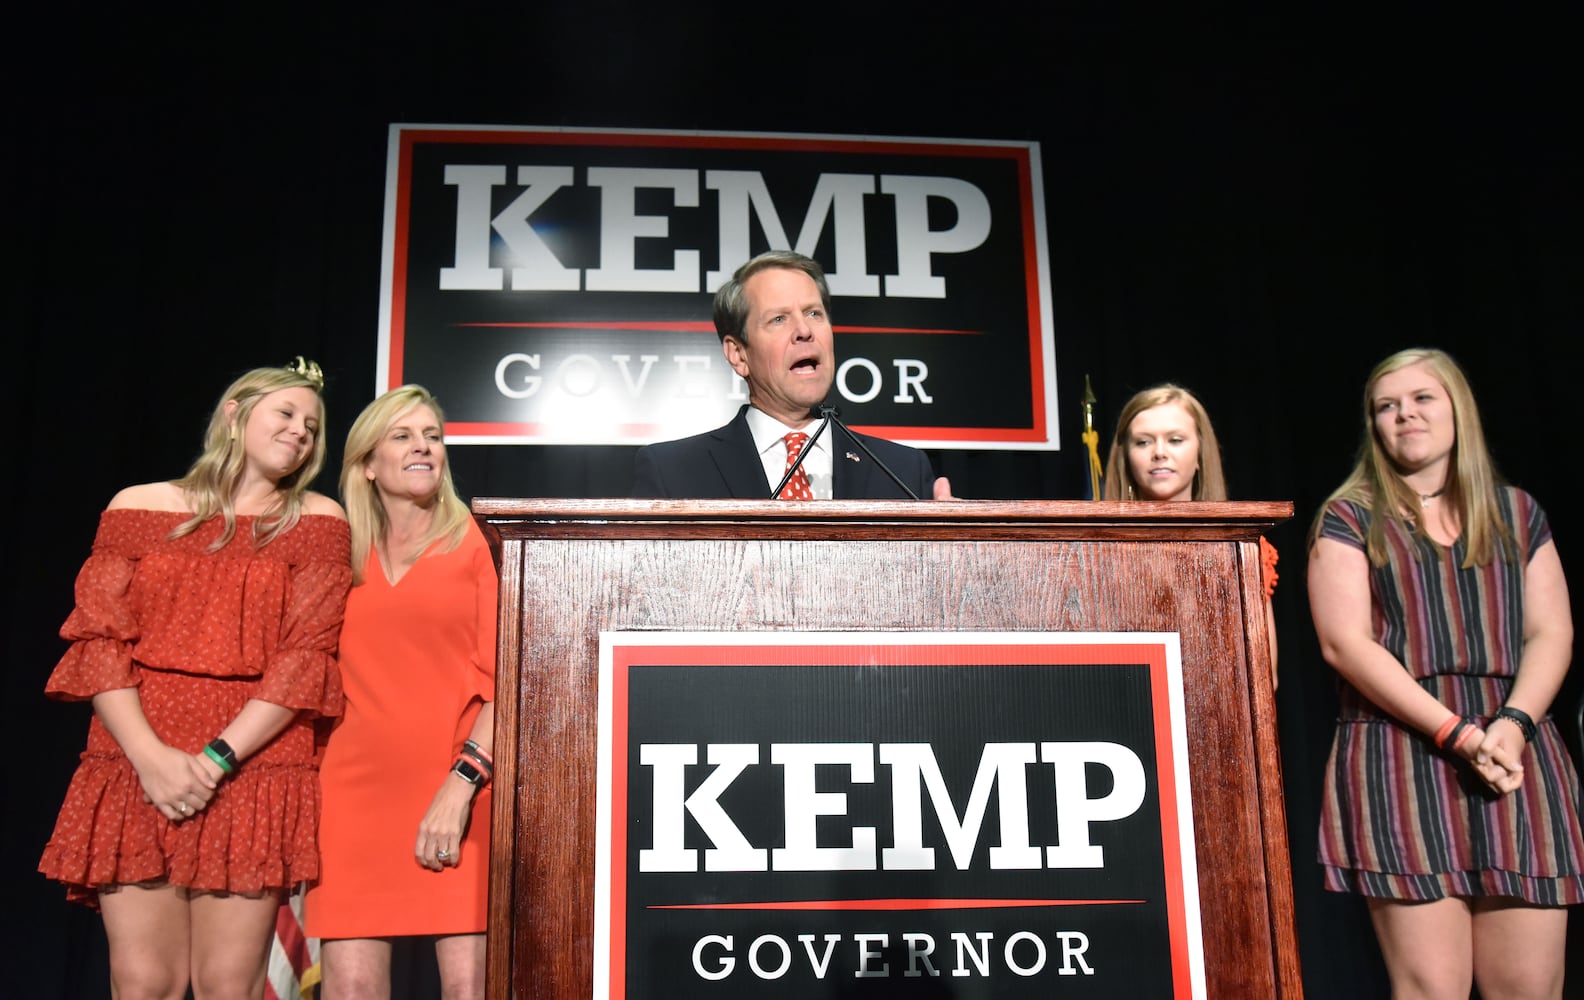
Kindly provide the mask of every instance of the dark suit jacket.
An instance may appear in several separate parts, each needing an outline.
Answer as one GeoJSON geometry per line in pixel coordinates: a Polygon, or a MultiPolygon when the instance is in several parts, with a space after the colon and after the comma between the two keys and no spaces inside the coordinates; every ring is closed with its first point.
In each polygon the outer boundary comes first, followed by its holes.
{"type": "MultiPolygon", "coordinates": [[[[753,443],[745,405],[728,425],[693,437],[645,446],[635,454],[633,498],[689,498],[767,499],[773,484],[767,484],[763,464],[753,443]]],[[[908,499],[905,492],[833,422],[822,437],[833,454],[833,495],[835,499],[908,499]]],[[[932,499],[934,476],[928,457],[917,449],[865,435],[854,435],[922,499],[932,499]]]]}

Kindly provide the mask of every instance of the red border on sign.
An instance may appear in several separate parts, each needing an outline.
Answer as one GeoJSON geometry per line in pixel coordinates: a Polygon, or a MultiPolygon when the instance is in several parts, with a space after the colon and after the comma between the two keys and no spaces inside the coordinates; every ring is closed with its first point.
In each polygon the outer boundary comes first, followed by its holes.
{"type": "MultiPolygon", "coordinates": [[[[1028,428],[966,428],[954,426],[910,425],[906,427],[854,425],[855,431],[905,441],[923,440],[1034,443],[1048,441],[1044,367],[1045,361],[1041,322],[1038,247],[1029,147],[814,137],[560,130],[400,129],[397,153],[396,200],[393,223],[388,364],[382,392],[409,382],[404,370],[405,326],[413,148],[420,143],[682,148],[885,154],[1013,161],[1016,167],[1022,216],[1032,422],[1028,428]]],[[[540,435],[541,424],[514,422],[470,422],[448,426],[452,435],[508,438],[540,435]]],[[[656,323],[655,328],[671,328],[674,324],[656,323]]]]}

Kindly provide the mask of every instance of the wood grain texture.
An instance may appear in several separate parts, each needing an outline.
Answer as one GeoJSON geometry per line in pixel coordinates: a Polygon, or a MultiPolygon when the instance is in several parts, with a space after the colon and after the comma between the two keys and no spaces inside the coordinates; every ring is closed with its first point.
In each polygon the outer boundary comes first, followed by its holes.
{"type": "Polygon", "coordinates": [[[812,630],[1121,631],[1177,632],[1180,637],[1206,974],[1210,997],[1301,997],[1257,538],[1292,511],[1288,504],[948,503],[478,500],[474,511],[500,533],[502,558],[502,616],[498,714],[497,783],[515,793],[496,796],[496,850],[492,859],[489,977],[490,995],[565,1000],[588,996],[592,981],[598,634],[603,630],[812,630]]]}

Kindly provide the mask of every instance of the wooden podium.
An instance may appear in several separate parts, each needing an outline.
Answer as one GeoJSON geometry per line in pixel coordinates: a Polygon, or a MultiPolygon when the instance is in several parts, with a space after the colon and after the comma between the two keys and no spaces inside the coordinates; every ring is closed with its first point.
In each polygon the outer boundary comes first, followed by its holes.
{"type": "Polygon", "coordinates": [[[786,502],[476,499],[472,511],[500,546],[501,596],[488,970],[489,996],[577,1000],[590,996],[594,966],[598,636],[615,630],[760,632],[793,629],[834,631],[1175,632],[1179,634],[1206,989],[1215,998],[1302,997],[1258,541],[1268,527],[1293,515],[1290,503],[932,502],[786,502]]]}

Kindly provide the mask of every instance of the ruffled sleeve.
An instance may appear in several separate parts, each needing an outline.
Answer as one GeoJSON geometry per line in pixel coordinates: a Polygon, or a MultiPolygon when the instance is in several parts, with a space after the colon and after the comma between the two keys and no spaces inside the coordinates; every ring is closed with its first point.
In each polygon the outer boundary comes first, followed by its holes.
{"type": "Polygon", "coordinates": [[[1261,557],[1262,582],[1267,600],[1272,597],[1276,588],[1279,578],[1276,568],[1279,556],[1276,548],[1262,536],[1259,540],[1261,557]]]}
{"type": "Polygon", "coordinates": [[[349,530],[346,522],[334,517],[304,516],[292,530],[269,546],[288,544],[289,576],[282,609],[278,644],[266,654],[263,671],[254,697],[313,715],[329,717],[342,714],[343,692],[336,654],[351,579],[349,530]]]}
{"type": "Polygon", "coordinates": [[[140,677],[131,653],[140,633],[131,590],[141,550],[140,540],[144,534],[135,518],[122,516],[125,512],[107,511],[102,515],[91,554],[75,579],[75,606],[59,632],[71,645],[46,682],[46,695],[60,700],[85,700],[105,691],[138,686],[140,677]]]}

